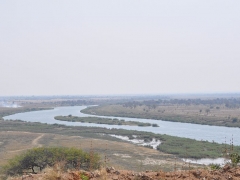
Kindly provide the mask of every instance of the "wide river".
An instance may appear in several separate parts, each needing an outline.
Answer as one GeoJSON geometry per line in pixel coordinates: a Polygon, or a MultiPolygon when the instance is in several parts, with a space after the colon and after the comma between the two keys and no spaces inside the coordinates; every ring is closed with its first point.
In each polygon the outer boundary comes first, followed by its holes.
{"type": "Polygon", "coordinates": [[[97,117],[102,117],[123,119],[126,121],[133,121],[154,123],[159,125],[159,127],[141,127],[137,126],[115,125],[97,124],[89,123],[73,122],[59,121],[54,119],[55,116],[61,115],[65,116],[70,114],[74,116],[85,117],[90,116],[94,116],[96,115],[91,115],[80,113],[81,110],[86,108],[88,106],[71,106],[67,107],[58,107],[51,110],[34,111],[30,112],[20,113],[4,117],[4,120],[21,120],[31,122],[38,122],[50,124],[61,124],[71,126],[90,126],[94,127],[115,128],[122,129],[143,131],[150,132],[158,134],[165,134],[174,136],[183,137],[199,140],[206,140],[211,142],[213,141],[219,143],[225,143],[225,139],[229,145],[231,140],[233,136],[234,145],[240,145],[240,128],[223,127],[215,126],[203,125],[186,123],[172,122],[158,120],[134,118],[118,117],[96,116],[97,117]]]}

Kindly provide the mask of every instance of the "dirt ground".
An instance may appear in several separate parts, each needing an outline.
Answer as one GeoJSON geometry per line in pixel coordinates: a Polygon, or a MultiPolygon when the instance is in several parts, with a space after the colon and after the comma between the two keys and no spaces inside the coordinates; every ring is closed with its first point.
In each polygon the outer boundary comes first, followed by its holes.
{"type": "Polygon", "coordinates": [[[99,170],[93,172],[79,171],[73,171],[63,172],[56,170],[58,168],[46,169],[44,173],[38,174],[32,174],[24,175],[19,177],[11,178],[7,178],[10,180],[49,180],[78,180],[82,179],[83,180],[87,179],[96,180],[173,180],[177,179],[188,180],[200,180],[198,179],[205,180],[240,180],[240,167],[232,168],[228,165],[219,170],[199,169],[191,170],[166,172],[160,171],[154,172],[152,171],[136,172],[125,170],[117,170],[113,167],[109,167],[99,170]]]}

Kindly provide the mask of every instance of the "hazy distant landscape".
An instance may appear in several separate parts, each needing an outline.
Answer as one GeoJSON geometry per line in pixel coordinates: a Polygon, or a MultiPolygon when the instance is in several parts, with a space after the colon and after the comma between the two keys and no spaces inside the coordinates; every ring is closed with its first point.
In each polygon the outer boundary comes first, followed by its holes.
{"type": "MultiPolygon", "coordinates": [[[[130,144],[136,148],[140,145],[140,141],[145,142],[141,151],[147,153],[151,148],[155,155],[159,154],[157,159],[162,162],[161,165],[166,170],[170,168],[170,164],[177,160],[177,163],[182,164],[186,163],[181,158],[193,158],[197,159],[206,158],[225,158],[229,152],[233,152],[240,153],[240,146],[235,146],[234,141],[237,137],[231,137],[219,143],[204,141],[198,141],[193,139],[177,137],[155,133],[120,129],[99,127],[91,127],[91,124],[100,124],[119,125],[154,126],[150,123],[140,123],[137,118],[153,119],[166,121],[204,124],[239,128],[239,115],[240,101],[238,95],[229,95],[214,96],[216,95],[204,97],[196,96],[180,96],[176,98],[175,95],[170,96],[107,96],[77,97],[9,97],[1,100],[10,103],[14,101],[19,107],[0,107],[1,123],[0,131],[8,132],[10,138],[14,134],[23,132],[19,141],[24,141],[29,142],[32,137],[28,137],[30,133],[43,135],[39,140],[41,146],[50,146],[53,140],[49,139],[44,140],[43,137],[53,137],[61,135],[67,138],[80,137],[84,139],[90,141],[96,140],[100,142],[103,141],[107,144],[115,143],[120,145],[123,144],[130,144]],[[26,122],[19,120],[9,120],[5,118],[9,115],[22,112],[41,111],[47,110],[50,111],[57,107],[76,107],[81,105],[85,106],[91,105],[87,108],[81,111],[85,113],[86,117],[78,117],[73,114],[69,114],[66,116],[54,116],[55,120],[75,122],[85,122],[92,123],[87,127],[80,124],[73,126],[69,126],[58,124],[41,124],[40,122],[34,123],[34,116],[32,122],[26,122]],[[134,117],[136,121],[123,121],[120,119],[89,117],[87,114],[122,117],[134,117]],[[161,142],[154,151],[153,149],[155,140],[161,142]],[[124,137],[134,141],[126,141],[124,137]],[[113,137],[113,134],[123,138],[113,137]]],[[[25,146],[24,143],[15,147],[11,145],[16,139],[3,137],[1,141],[1,154],[5,157],[4,153],[8,152],[8,158],[13,157],[18,151],[21,152],[33,146],[40,146],[33,143],[25,146]]],[[[128,169],[137,170],[136,166],[129,167],[129,163],[115,159],[115,154],[122,149],[118,149],[111,150],[111,158],[114,158],[113,165],[120,165],[128,169]]],[[[122,152],[122,154],[129,154],[130,158],[135,158],[139,160],[146,158],[146,154],[137,158],[129,148],[129,152],[122,152]]],[[[154,163],[142,165],[143,169],[153,168],[154,163]]],[[[102,153],[105,151],[97,147],[93,144],[96,152],[102,153]]],[[[75,147],[81,146],[81,144],[70,144],[75,147]]],[[[147,157],[152,158],[151,152],[147,157]]],[[[86,145],[85,149],[91,148],[86,145]]],[[[192,164],[192,166],[197,166],[197,164],[192,164]]],[[[59,139],[60,144],[63,140],[59,139]]],[[[109,150],[113,148],[108,146],[109,150]]]]}
{"type": "Polygon", "coordinates": [[[97,107],[91,107],[87,109],[83,110],[83,112],[93,114],[112,116],[142,118],[156,119],[170,121],[191,123],[222,126],[240,127],[240,110],[239,112],[240,104],[240,97],[235,98],[233,97],[231,98],[220,98],[198,99],[174,99],[162,100],[162,99],[143,101],[134,101],[120,104],[99,106],[97,107]]]}
{"type": "Polygon", "coordinates": [[[240,0],[222,0],[200,1],[183,0],[179,1],[148,0],[79,0],[66,1],[28,0],[23,1],[11,0],[1,0],[0,9],[0,179],[7,180],[172,180],[180,179],[190,180],[240,180],[240,80],[239,76],[240,58],[240,0]]]}

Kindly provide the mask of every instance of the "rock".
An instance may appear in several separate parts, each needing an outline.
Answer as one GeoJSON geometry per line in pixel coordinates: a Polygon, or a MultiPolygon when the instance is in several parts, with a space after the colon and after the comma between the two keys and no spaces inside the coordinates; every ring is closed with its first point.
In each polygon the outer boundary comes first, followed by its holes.
{"type": "Polygon", "coordinates": [[[32,180],[33,179],[33,175],[31,174],[27,174],[29,175],[24,175],[22,176],[22,180],[32,180]]]}
{"type": "Polygon", "coordinates": [[[152,180],[152,178],[144,174],[143,174],[141,179],[144,180],[152,180]]]}
{"type": "Polygon", "coordinates": [[[95,170],[97,171],[92,172],[90,175],[91,178],[96,177],[100,177],[101,174],[99,170],[95,170]]]}
{"type": "Polygon", "coordinates": [[[180,174],[176,177],[179,178],[183,177],[182,176],[182,174],[180,174]]]}
{"type": "Polygon", "coordinates": [[[201,173],[200,171],[193,171],[192,174],[196,177],[200,177],[201,173]]]}
{"type": "Polygon", "coordinates": [[[228,165],[226,165],[223,167],[223,171],[225,171],[225,172],[229,170],[230,169],[231,169],[230,165],[226,164],[228,165]]]}
{"type": "Polygon", "coordinates": [[[93,175],[93,177],[100,177],[101,175],[100,171],[98,170],[97,170],[92,173],[93,175]]]}
{"type": "Polygon", "coordinates": [[[240,169],[235,172],[235,176],[238,177],[240,176],[240,169]]]}
{"type": "Polygon", "coordinates": [[[187,176],[186,175],[182,175],[182,178],[187,178],[187,176]]]}
{"type": "Polygon", "coordinates": [[[90,173],[90,178],[91,178],[95,177],[94,173],[90,173]]]}
{"type": "Polygon", "coordinates": [[[106,167],[106,172],[108,173],[112,172],[111,171],[109,167],[106,167]]]}
{"type": "Polygon", "coordinates": [[[116,170],[114,173],[117,175],[121,174],[120,173],[120,172],[116,170]]]}
{"type": "Polygon", "coordinates": [[[109,173],[112,173],[110,172],[115,171],[115,168],[113,167],[106,167],[106,171],[109,173]]]}

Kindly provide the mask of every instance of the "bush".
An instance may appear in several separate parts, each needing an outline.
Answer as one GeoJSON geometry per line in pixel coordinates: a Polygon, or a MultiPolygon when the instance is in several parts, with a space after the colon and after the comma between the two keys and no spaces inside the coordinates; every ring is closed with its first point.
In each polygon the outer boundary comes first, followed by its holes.
{"type": "Polygon", "coordinates": [[[238,121],[238,118],[234,117],[233,119],[232,117],[232,122],[235,123],[238,121]]]}
{"type": "Polygon", "coordinates": [[[240,161],[240,155],[236,153],[232,153],[231,155],[230,153],[230,159],[233,166],[236,166],[240,161]]]}
{"type": "Polygon", "coordinates": [[[152,124],[152,127],[159,127],[158,124],[152,124]]]}
{"type": "Polygon", "coordinates": [[[97,154],[91,153],[87,153],[79,149],[74,148],[54,147],[47,148],[45,147],[41,147],[39,148],[34,148],[10,160],[9,160],[8,164],[4,168],[5,173],[8,175],[12,175],[21,174],[25,172],[29,172],[29,170],[33,173],[35,173],[35,171],[41,171],[48,166],[52,167],[53,166],[58,162],[64,162],[64,167],[69,169],[82,167],[81,168],[86,170],[90,168],[96,169],[99,168],[100,164],[99,162],[100,158],[97,154]]]}

